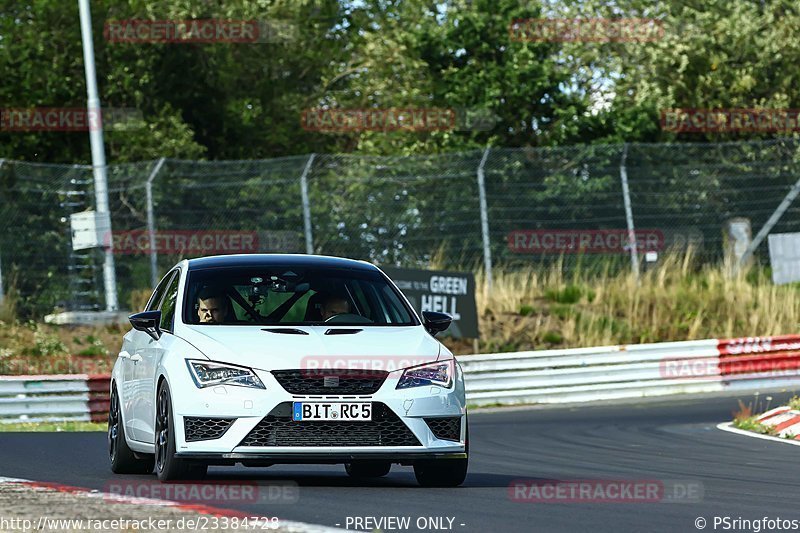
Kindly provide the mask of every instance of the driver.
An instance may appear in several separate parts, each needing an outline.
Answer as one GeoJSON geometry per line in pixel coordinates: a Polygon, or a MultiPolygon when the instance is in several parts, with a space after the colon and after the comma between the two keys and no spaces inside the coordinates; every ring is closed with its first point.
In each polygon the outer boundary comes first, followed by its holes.
{"type": "Polygon", "coordinates": [[[325,299],[322,304],[321,309],[322,320],[326,321],[333,316],[340,314],[345,314],[350,313],[350,304],[348,300],[342,296],[332,295],[325,299]]]}
{"type": "Polygon", "coordinates": [[[223,290],[213,287],[205,287],[200,292],[198,296],[198,316],[200,323],[215,324],[225,323],[231,313],[231,305],[228,297],[223,290]]]}

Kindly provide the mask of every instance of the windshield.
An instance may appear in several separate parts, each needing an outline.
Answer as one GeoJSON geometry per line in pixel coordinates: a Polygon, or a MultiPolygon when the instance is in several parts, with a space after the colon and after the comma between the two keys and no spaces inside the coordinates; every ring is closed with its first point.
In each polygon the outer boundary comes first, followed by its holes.
{"type": "Polygon", "coordinates": [[[190,271],[188,278],[183,320],[186,324],[209,325],[283,325],[287,326],[316,325],[400,326],[419,325],[417,320],[396,289],[378,272],[330,268],[312,268],[288,266],[218,268],[190,271]]]}

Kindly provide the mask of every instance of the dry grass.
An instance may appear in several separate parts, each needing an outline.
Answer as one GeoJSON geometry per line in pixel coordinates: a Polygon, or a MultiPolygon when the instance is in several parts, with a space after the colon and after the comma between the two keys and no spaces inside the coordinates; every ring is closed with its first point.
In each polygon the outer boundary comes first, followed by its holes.
{"type": "Polygon", "coordinates": [[[778,434],[774,427],[769,425],[764,424],[757,421],[758,416],[753,413],[753,403],[745,404],[742,400],[738,400],[739,409],[733,413],[733,426],[740,429],[766,435],[777,436],[778,434]]]}
{"type": "MultiPolygon", "coordinates": [[[[793,333],[800,323],[800,293],[795,285],[775,286],[763,271],[753,268],[735,275],[724,265],[697,268],[691,251],[666,255],[658,268],[643,273],[639,284],[631,273],[589,272],[578,270],[566,274],[558,267],[540,271],[494,271],[493,289],[489,292],[484,274],[477,274],[477,301],[482,337],[481,352],[525,350],[558,347],[584,347],[614,344],[624,344],[793,333]]],[[[470,351],[466,343],[452,343],[461,354],[470,351]]]]}
{"type": "MultiPolygon", "coordinates": [[[[495,270],[493,289],[489,291],[483,274],[479,271],[476,277],[478,289],[477,299],[481,333],[480,352],[490,352],[591,346],[794,333],[800,323],[800,290],[797,285],[775,286],[764,272],[755,267],[734,276],[726,265],[697,267],[690,252],[666,254],[659,267],[643,274],[639,284],[630,272],[613,273],[607,268],[599,272],[576,269],[566,275],[560,267],[519,272],[495,270]]],[[[68,328],[31,323],[23,324],[10,320],[7,311],[5,319],[0,319],[0,373],[58,373],[91,371],[92,365],[110,368],[127,326],[68,328]]],[[[445,339],[445,343],[457,354],[474,353],[471,341],[457,341],[445,339]]],[[[143,292],[132,297],[131,302],[141,309],[147,295],[143,292]]]]}
{"type": "Polygon", "coordinates": [[[12,322],[17,315],[17,307],[19,296],[16,290],[16,275],[12,273],[9,279],[3,284],[7,286],[7,292],[5,292],[2,302],[0,302],[0,322],[12,322]]]}
{"type": "Polygon", "coordinates": [[[25,323],[0,321],[0,374],[16,375],[33,374],[105,373],[110,371],[119,349],[125,329],[121,326],[89,327],[76,327],[58,326],[29,322],[25,323]]]}

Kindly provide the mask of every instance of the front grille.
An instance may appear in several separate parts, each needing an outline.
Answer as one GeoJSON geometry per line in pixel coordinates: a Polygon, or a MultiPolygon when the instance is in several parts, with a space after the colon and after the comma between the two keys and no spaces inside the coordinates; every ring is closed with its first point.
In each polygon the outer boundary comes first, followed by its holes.
{"type": "Polygon", "coordinates": [[[396,414],[383,403],[372,402],[372,420],[365,422],[344,421],[340,422],[292,421],[292,402],[283,402],[274,408],[241,442],[239,446],[295,446],[299,447],[344,446],[421,446],[420,442],[396,414]]]}
{"type": "Polygon", "coordinates": [[[235,418],[211,418],[189,417],[184,417],[184,422],[185,438],[187,442],[194,441],[217,439],[223,436],[235,420],[235,418]]]}
{"type": "Polygon", "coordinates": [[[301,369],[297,370],[276,370],[271,372],[282,387],[291,394],[306,395],[368,395],[377,392],[388,375],[388,371],[376,370],[350,369],[301,369]]]}
{"type": "Polygon", "coordinates": [[[436,438],[446,440],[460,441],[461,425],[461,417],[448,417],[446,418],[423,418],[436,438]]]}

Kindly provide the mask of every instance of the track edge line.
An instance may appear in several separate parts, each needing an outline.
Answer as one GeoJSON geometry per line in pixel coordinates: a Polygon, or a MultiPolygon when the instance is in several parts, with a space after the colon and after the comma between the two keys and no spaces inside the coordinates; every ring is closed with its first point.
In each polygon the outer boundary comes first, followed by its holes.
{"type": "Polygon", "coordinates": [[[797,441],[780,437],[760,434],[745,430],[733,427],[731,422],[722,422],[715,427],[720,430],[755,438],[799,446],[800,446],[800,441],[797,441]]]}

